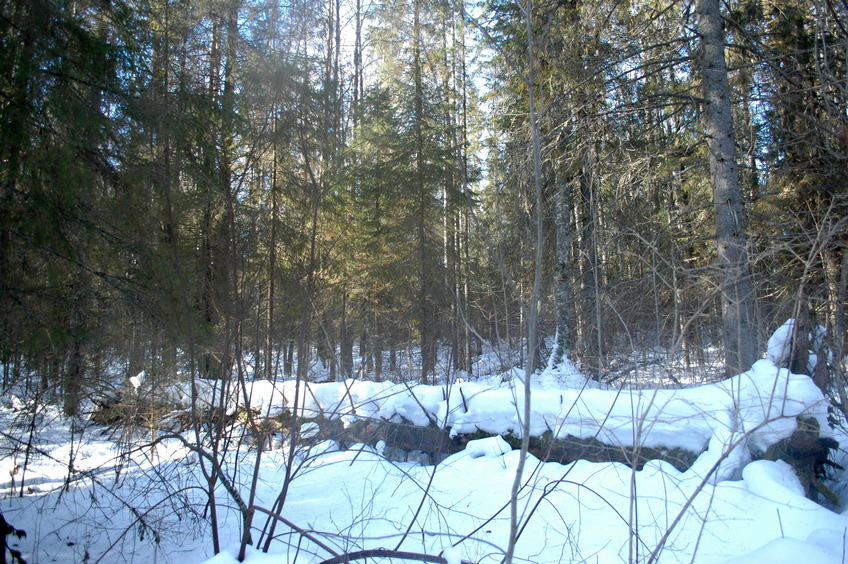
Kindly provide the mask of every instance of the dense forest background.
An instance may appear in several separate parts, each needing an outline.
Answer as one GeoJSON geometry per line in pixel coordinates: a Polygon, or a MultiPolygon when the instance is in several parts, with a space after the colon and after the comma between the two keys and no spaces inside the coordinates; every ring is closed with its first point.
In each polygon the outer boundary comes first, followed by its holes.
{"type": "MultiPolygon", "coordinates": [[[[692,1],[560,0],[525,3],[497,0],[476,4],[430,0],[290,0],[0,0],[0,357],[4,387],[17,382],[72,415],[117,371],[130,378],[143,370],[153,386],[166,386],[178,378],[238,376],[310,378],[319,361],[332,379],[354,376],[431,381],[471,371],[472,360],[484,347],[502,350],[504,366],[522,363],[527,323],[597,379],[627,370],[628,363],[675,362],[697,374],[721,374],[751,365],[742,350],[763,351],[765,336],[792,316],[801,328],[823,326],[836,360],[846,353],[848,141],[848,5],[842,0],[729,0],[720,4],[726,81],[709,84],[713,67],[703,26],[692,1]],[[732,153],[716,154],[712,96],[730,104],[732,153]],[[710,166],[710,150],[717,163],[736,164],[737,197],[717,190],[718,165],[710,166]],[[729,288],[741,289],[744,317],[729,315],[729,288]],[[541,286],[534,292],[534,252],[541,251],[541,286]],[[726,237],[736,238],[737,259],[724,261],[726,237]]],[[[841,362],[833,362],[835,390],[843,391],[841,362]]]]}

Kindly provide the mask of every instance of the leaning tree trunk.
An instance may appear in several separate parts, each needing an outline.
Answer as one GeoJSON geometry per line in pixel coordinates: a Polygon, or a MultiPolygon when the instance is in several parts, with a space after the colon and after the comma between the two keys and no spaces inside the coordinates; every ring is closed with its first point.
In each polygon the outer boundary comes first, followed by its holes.
{"type": "Polygon", "coordinates": [[[722,311],[723,335],[727,376],[731,376],[749,368],[757,358],[757,345],[753,301],[753,289],[750,275],[735,148],[731,110],[731,95],[725,58],[722,20],[718,0],[698,0],[699,29],[702,39],[702,74],[706,114],[706,126],[715,218],[722,311]]]}

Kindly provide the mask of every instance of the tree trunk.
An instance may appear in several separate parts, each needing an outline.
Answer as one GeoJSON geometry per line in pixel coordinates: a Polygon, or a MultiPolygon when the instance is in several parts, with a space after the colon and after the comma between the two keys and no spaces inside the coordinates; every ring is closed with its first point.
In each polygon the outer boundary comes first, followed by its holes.
{"type": "Polygon", "coordinates": [[[702,74],[706,114],[706,127],[709,151],[709,165],[712,184],[719,266],[726,376],[731,376],[748,369],[758,357],[753,304],[754,297],[750,271],[736,157],[731,110],[731,92],[725,58],[722,20],[718,0],[698,0],[698,25],[702,40],[702,74]]]}
{"type": "Polygon", "coordinates": [[[571,197],[570,182],[561,178],[557,194],[556,209],[556,259],[554,269],[554,285],[556,316],[556,339],[554,359],[554,365],[559,364],[565,358],[569,357],[571,353],[571,334],[572,326],[570,309],[571,305],[571,296],[569,276],[570,253],[572,242],[570,219],[571,197]]]}
{"type": "Polygon", "coordinates": [[[594,178],[595,160],[593,147],[587,146],[584,151],[580,180],[581,240],[582,268],[582,308],[581,323],[583,327],[581,334],[582,361],[585,368],[595,377],[599,375],[602,365],[601,359],[602,355],[600,340],[598,284],[597,230],[597,191],[594,178]]]}
{"type": "Polygon", "coordinates": [[[353,340],[352,329],[349,325],[348,318],[348,298],[347,293],[344,293],[342,303],[342,310],[340,320],[340,340],[341,372],[340,376],[343,379],[352,377],[353,369],[353,340]]]}
{"type": "Polygon", "coordinates": [[[71,343],[63,387],[63,414],[71,418],[78,415],[82,389],[83,375],[83,293],[82,283],[78,281],[72,284],[72,305],[69,323],[71,338],[71,343]]]}
{"type": "Polygon", "coordinates": [[[424,178],[424,164],[425,160],[424,149],[423,119],[423,90],[421,52],[420,0],[415,0],[413,19],[413,54],[412,69],[414,85],[414,104],[415,164],[415,178],[418,203],[416,233],[418,249],[419,288],[417,300],[421,361],[421,382],[426,383],[431,370],[431,332],[427,257],[426,240],[426,217],[427,203],[426,184],[424,178]]]}
{"type": "Polygon", "coordinates": [[[275,296],[275,282],[277,258],[276,254],[277,236],[277,225],[279,217],[277,192],[278,188],[278,173],[279,161],[276,137],[278,126],[277,108],[274,107],[273,128],[275,140],[272,150],[272,163],[270,192],[271,200],[271,222],[267,276],[266,298],[267,302],[266,310],[265,327],[264,375],[267,380],[272,381],[276,376],[276,372],[273,368],[275,296]]]}
{"type": "Polygon", "coordinates": [[[384,338],[383,333],[383,323],[381,315],[375,311],[374,314],[374,325],[375,329],[374,342],[374,380],[378,382],[382,381],[383,361],[384,338]]]}
{"type": "Polygon", "coordinates": [[[389,369],[392,374],[397,374],[397,342],[394,338],[390,338],[389,364],[389,369]]]}
{"type": "Polygon", "coordinates": [[[285,352],[284,361],[284,372],[287,377],[291,377],[293,374],[294,360],[295,340],[289,339],[287,343],[285,352]]]}

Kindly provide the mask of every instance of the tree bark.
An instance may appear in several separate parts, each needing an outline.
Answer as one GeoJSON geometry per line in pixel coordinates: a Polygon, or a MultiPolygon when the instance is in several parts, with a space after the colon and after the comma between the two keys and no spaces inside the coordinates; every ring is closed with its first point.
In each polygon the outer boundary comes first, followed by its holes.
{"type": "Polygon", "coordinates": [[[758,357],[753,304],[754,296],[751,278],[736,156],[731,109],[731,94],[725,57],[722,19],[718,0],[699,0],[697,6],[699,18],[698,25],[702,40],[702,74],[706,115],[706,128],[709,151],[709,164],[713,193],[723,325],[723,339],[725,351],[726,376],[731,376],[748,369],[758,357]]]}
{"type": "Polygon", "coordinates": [[[554,285],[556,316],[556,339],[554,359],[554,364],[560,363],[571,354],[571,337],[572,325],[570,309],[571,305],[571,295],[569,277],[570,254],[572,242],[570,218],[571,198],[570,182],[562,179],[559,184],[559,189],[557,193],[556,228],[556,260],[554,270],[554,285]]]}
{"type": "Polygon", "coordinates": [[[432,331],[432,308],[430,292],[427,244],[427,213],[428,203],[427,184],[425,180],[425,157],[423,121],[424,121],[422,64],[421,57],[421,27],[420,16],[421,6],[419,0],[415,0],[413,19],[413,57],[412,66],[414,94],[415,173],[415,178],[418,203],[416,232],[418,251],[419,286],[418,291],[418,322],[420,335],[421,369],[420,381],[426,383],[434,368],[434,358],[435,352],[432,331]]]}
{"type": "MultiPolygon", "coordinates": [[[[265,324],[264,376],[267,380],[273,381],[276,376],[276,371],[273,367],[275,296],[275,280],[277,264],[276,248],[277,242],[277,224],[279,220],[277,191],[278,187],[278,148],[276,138],[273,147],[270,194],[271,198],[271,223],[267,275],[266,298],[267,302],[265,324]]],[[[278,128],[277,108],[274,108],[273,129],[275,136],[278,128]]]]}

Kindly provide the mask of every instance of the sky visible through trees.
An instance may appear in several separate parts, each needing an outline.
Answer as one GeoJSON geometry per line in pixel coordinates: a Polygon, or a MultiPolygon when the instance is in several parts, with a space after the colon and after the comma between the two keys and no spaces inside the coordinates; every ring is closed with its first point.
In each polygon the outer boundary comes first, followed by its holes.
{"type": "Polygon", "coordinates": [[[745,1],[719,5],[715,38],[725,44],[726,78],[711,88],[700,14],[691,2],[432,3],[337,2],[9,2],[4,4],[2,285],[3,360],[13,371],[42,374],[42,386],[58,385],[72,414],[81,395],[76,377],[123,357],[131,373],[153,363],[164,376],[183,363],[201,377],[229,374],[239,353],[253,353],[259,374],[302,372],[319,359],[337,378],[354,374],[354,351],[378,378],[400,375],[397,352],[414,347],[421,355],[416,379],[432,381],[436,356],[448,354],[454,370],[465,370],[484,343],[500,343],[513,352],[527,331],[521,304],[530,302],[536,222],[543,226],[539,335],[559,338],[571,358],[601,380],[632,350],[661,349],[703,372],[702,348],[715,347],[735,357],[727,374],[751,364],[751,353],[735,358],[742,337],[745,350],[758,350],[769,331],[798,312],[836,335],[844,334],[845,17],[841,3],[745,1]],[[723,126],[732,154],[710,152],[712,97],[727,104],[723,126]],[[540,170],[534,173],[528,101],[532,92],[537,104],[540,170]],[[748,314],[728,318],[731,288],[741,289],[748,314]],[[712,191],[729,174],[737,196],[712,191]],[[556,293],[571,296],[570,307],[554,307],[556,293]],[[534,207],[534,177],[540,181],[541,208],[534,207]],[[710,155],[734,169],[709,168],[710,155]],[[723,248],[740,249],[728,263],[723,248]]]}

